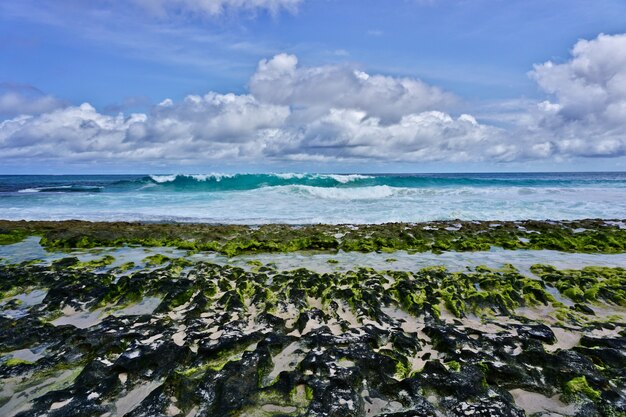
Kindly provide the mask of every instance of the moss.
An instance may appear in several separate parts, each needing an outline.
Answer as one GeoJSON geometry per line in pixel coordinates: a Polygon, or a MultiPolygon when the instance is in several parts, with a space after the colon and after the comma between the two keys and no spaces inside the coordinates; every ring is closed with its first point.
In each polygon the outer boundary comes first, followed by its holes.
{"type": "Polygon", "coordinates": [[[78,262],[71,266],[71,268],[78,269],[97,269],[102,268],[111,264],[115,262],[115,258],[111,255],[105,255],[104,257],[84,262],[78,262]]]}
{"type": "Polygon", "coordinates": [[[577,302],[584,301],[585,297],[585,293],[579,288],[575,287],[571,287],[563,291],[563,295],[577,302]]]}
{"type": "Polygon", "coordinates": [[[10,358],[3,364],[8,367],[12,367],[20,365],[28,365],[33,364],[33,362],[21,359],[15,358],[10,358]]]}
{"type": "Polygon", "coordinates": [[[114,268],[116,272],[120,273],[125,272],[132,269],[136,266],[134,262],[126,262],[114,268]]]}
{"type": "Polygon", "coordinates": [[[164,255],[160,254],[156,254],[147,257],[143,259],[143,262],[148,266],[155,266],[162,265],[166,263],[171,261],[172,260],[168,257],[164,255]]]}
{"type": "Polygon", "coordinates": [[[402,380],[410,376],[411,370],[411,368],[405,358],[405,360],[400,360],[396,361],[396,371],[395,378],[399,380],[402,380]]]}
{"type": "Polygon", "coordinates": [[[334,259],[329,259],[328,258],[327,263],[332,264],[338,264],[339,262],[338,260],[334,259]]]}
{"type": "Polygon", "coordinates": [[[0,245],[8,245],[18,243],[25,239],[29,235],[25,231],[17,229],[6,232],[7,233],[0,232],[0,245]]]}
{"type": "Polygon", "coordinates": [[[312,398],[312,391],[308,385],[296,385],[290,392],[290,404],[300,409],[304,409],[308,408],[312,398]]]}
{"type": "Polygon", "coordinates": [[[585,397],[593,401],[598,401],[601,397],[601,392],[592,388],[589,384],[585,376],[580,376],[569,381],[565,384],[564,389],[564,393],[567,401],[569,402],[579,400],[583,397],[585,397]]]}
{"type": "Polygon", "coordinates": [[[263,266],[263,264],[261,261],[257,260],[250,260],[246,262],[246,264],[252,267],[257,269],[263,266]]]}
{"type": "Polygon", "coordinates": [[[455,372],[459,372],[461,369],[461,364],[457,361],[450,361],[445,363],[448,367],[450,369],[454,371],[455,372]]]}
{"type": "Polygon", "coordinates": [[[192,251],[204,250],[217,251],[230,256],[246,253],[277,252],[288,252],[304,250],[382,252],[405,250],[413,253],[431,250],[435,252],[488,250],[493,247],[536,249],[553,249],[571,252],[585,252],[618,253],[626,250],[626,231],[597,220],[580,220],[573,222],[503,222],[497,227],[491,226],[491,222],[435,222],[416,224],[393,223],[381,225],[363,225],[356,229],[344,226],[314,225],[303,227],[294,227],[283,225],[266,225],[256,228],[231,225],[115,223],[95,223],[75,221],[55,222],[20,222],[0,221],[0,236],[6,241],[14,241],[28,235],[42,235],[41,244],[49,248],[61,249],[132,245],[153,246],[169,246],[192,251]],[[582,233],[571,233],[574,226],[589,229],[582,233]],[[334,237],[338,232],[344,236],[340,242],[334,237]],[[457,223],[461,225],[460,229],[453,227],[457,223]],[[525,227],[528,231],[520,230],[520,226],[525,227]]]}

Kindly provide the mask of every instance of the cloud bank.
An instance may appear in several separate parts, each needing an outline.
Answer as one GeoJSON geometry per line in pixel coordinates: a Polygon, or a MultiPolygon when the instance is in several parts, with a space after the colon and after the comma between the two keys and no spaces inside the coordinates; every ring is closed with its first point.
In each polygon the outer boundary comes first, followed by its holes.
{"type": "Polygon", "coordinates": [[[99,112],[89,104],[62,107],[39,98],[16,105],[30,112],[0,122],[0,161],[38,160],[64,162],[112,161],[121,164],[167,161],[173,164],[197,164],[228,161],[272,163],[278,161],[349,162],[505,162],[584,157],[618,157],[626,153],[626,35],[600,35],[596,39],[579,41],[572,50],[570,59],[561,63],[547,62],[535,66],[530,75],[547,95],[546,100],[528,104],[523,113],[503,126],[481,122],[469,114],[453,114],[459,99],[450,93],[416,79],[372,74],[344,66],[302,67],[294,55],[281,54],[260,62],[250,81],[248,94],[225,94],[210,92],[202,96],[192,94],[179,102],[166,99],[146,114],[108,115],[99,112]]]}

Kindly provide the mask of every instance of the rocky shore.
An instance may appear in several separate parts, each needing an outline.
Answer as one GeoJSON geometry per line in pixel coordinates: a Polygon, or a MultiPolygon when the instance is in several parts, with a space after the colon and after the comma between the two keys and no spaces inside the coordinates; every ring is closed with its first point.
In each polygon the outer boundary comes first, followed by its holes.
{"type": "Polygon", "coordinates": [[[291,252],[308,250],[369,252],[376,251],[390,252],[404,250],[411,252],[478,251],[498,247],[506,249],[549,249],[569,252],[592,253],[626,253],[626,220],[585,219],[569,221],[439,221],[420,223],[402,223],[343,225],[306,225],[300,226],[273,224],[254,226],[171,223],[101,222],[75,221],[12,221],[0,220],[0,245],[18,242],[31,235],[42,236],[42,245],[49,249],[89,248],[131,245],[153,246],[165,246],[194,251],[214,251],[230,256],[248,253],[262,253],[291,252]]]}
{"type": "Polygon", "coordinates": [[[467,242],[489,248],[505,241],[532,248],[554,249],[552,241],[563,251],[625,252],[624,223],[590,220],[577,222],[445,223],[375,226],[243,227],[231,226],[0,222],[0,237],[9,245],[35,233],[49,249],[137,244],[186,248],[187,256],[148,255],[140,264],[117,262],[113,255],[97,253],[87,261],[70,255],[26,262],[0,262],[0,416],[308,416],[626,416],[626,269],[608,266],[565,269],[537,263],[525,273],[508,264],[499,268],[473,267],[457,273],[442,266],[401,270],[364,268],[319,272],[304,268],[283,270],[270,263],[250,261],[247,268],[195,260],[192,255],[204,245],[215,245],[215,251],[273,251],[297,248],[335,250],[419,250],[468,250],[467,242]]]}

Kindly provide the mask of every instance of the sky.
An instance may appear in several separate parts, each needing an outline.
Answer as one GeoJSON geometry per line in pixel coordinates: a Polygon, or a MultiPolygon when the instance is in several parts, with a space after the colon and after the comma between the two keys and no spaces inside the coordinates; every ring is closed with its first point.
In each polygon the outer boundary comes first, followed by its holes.
{"type": "Polygon", "coordinates": [[[626,171],[626,2],[619,0],[129,0],[22,0],[0,2],[0,173],[173,173],[294,171],[319,172],[488,172],[511,171],[626,171]]]}

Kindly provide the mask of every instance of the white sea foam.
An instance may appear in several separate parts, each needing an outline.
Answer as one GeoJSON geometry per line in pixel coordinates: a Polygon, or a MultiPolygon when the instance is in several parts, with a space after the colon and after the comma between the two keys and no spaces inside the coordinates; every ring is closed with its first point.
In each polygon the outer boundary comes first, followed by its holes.
{"type": "Polygon", "coordinates": [[[213,173],[209,173],[207,174],[182,174],[160,175],[150,175],[150,178],[154,181],[158,183],[163,183],[174,182],[178,178],[190,178],[200,182],[205,181],[214,180],[218,182],[225,178],[232,178],[239,174],[213,173]]]}
{"type": "Polygon", "coordinates": [[[344,184],[362,179],[372,178],[371,176],[356,174],[348,174],[350,175],[344,174],[329,174],[327,176],[335,180],[340,183],[344,184]]]}
{"type": "Polygon", "coordinates": [[[302,179],[308,176],[310,174],[296,173],[273,173],[275,174],[270,174],[279,178],[287,180],[292,179],[302,179]]]}
{"type": "MultiPolygon", "coordinates": [[[[311,178],[319,178],[317,179],[331,178],[339,183],[344,184],[362,179],[372,178],[371,176],[356,174],[318,174],[296,173],[274,173],[270,174],[257,174],[272,176],[285,180],[311,178]]],[[[206,174],[180,174],[158,175],[150,175],[151,179],[158,183],[166,183],[175,181],[177,178],[182,177],[192,178],[198,181],[203,181],[214,180],[218,182],[225,178],[232,178],[238,175],[244,176],[249,175],[256,175],[254,174],[238,174],[216,173],[210,173],[206,174]]]]}
{"type": "Polygon", "coordinates": [[[381,186],[346,188],[334,188],[318,187],[302,185],[296,185],[294,186],[288,186],[290,189],[303,192],[317,198],[336,200],[375,200],[387,198],[401,192],[406,189],[390,187],[385,185],[381,186]]]}
{"type": "Polygon", "coordinates": [[[209,173],[211,174],[200,174],[184,175],[184,176],[192,178],[198,181],[207,181],[213,179],[217,182],[220,182],[222,179],[227,178],[232,178],[236,176],[237,174],[214,173],[209,173]]]}
{"type": "Polygon", "coordinates": [[[176,181],[177,175],[173,174],[175,175],[150,175],[150,178],[154,181],[158,183],[164,183],[176,181]]]}
{"type": "Polygon", "coordinates": [[[101,190],[105,188],[101,186],[91,186],[69,185],[60,185],[58,186],[41,187],[27,188],[19,190],[18,189],[18,193],[34,193],[50,191],[69,190],[69,191],[74,190],[80,191],[79,190],[87,191],[101,190]]]}

